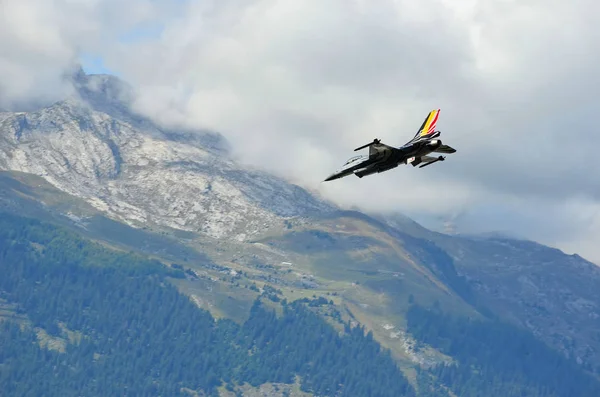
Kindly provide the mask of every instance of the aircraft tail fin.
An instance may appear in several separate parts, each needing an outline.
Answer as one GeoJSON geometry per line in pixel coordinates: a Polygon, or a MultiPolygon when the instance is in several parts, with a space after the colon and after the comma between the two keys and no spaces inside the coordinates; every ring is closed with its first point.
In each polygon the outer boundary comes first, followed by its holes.
{"type": "Polygon", "coordinates": [[[420,137],[424,137],[433,134],[435,131],[436,126],[440,111],[440,109],[433,109],[427,116],[420,127],[413,139],[416,139],[420,137]]]}

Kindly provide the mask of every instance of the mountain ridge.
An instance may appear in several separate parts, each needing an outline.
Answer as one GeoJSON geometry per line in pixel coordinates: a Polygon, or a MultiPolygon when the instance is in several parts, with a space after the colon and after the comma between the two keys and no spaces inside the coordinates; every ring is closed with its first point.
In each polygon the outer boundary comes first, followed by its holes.
{"type": "MultiPolygon", "coordinates": [[[[5,169],[27,172],[42,176],[59,188],[72,194],[86,198],[98,208],[106,210],[131,225],[147,222],[148,216],[143,207],[153,207],[153,215],[158,215],[157,223],[190,231],[202,229],[214,237],[228,235],[234,228],[223,230],[223,222],[245,224],[258,229],[280,216],[295,216],[304,212],[328,210],[333,207],[322,200],[316,200],[303,190],[261,171],[241,171],[223,154],[225,146],[221,137],[211,133],[186,133],[182,135],[155,127],[146,129],[146,122],[141,124],[136,120],[132,124],[122,121],[132,118],[123,116],[120,108],[115,117],[93,108],[97,105],[70,98],[35,112],[0,114],[3,144],[0,153],[0,165],[5,169]],[[250,215],[214,222],[201,215],[208,212],[234,215],[250,211],[250,215]],[[196,198],[213,192],[216,197],[213,201],[198,205],[196,198]],[[152,180],[156,173],[147,173],[148,165],[162,168],[161,180],[152,180]],[[145,197],[163,198],[164,202],[157,206],[145,197]],[[184,191],[194,191],[182,200],[183,193],[177,186],[186,185],[184,191]],[[157,194],[153,187],[160,184],[163,194],[157,194]],[[263,209],[267,206],[275,212],[275,218],[263,209]],[[72,179],[60,177],[71,173],[72,179]],[[257,219],[267,220],[262,226],[257,219]],[[210,209],[210,205],[217,205],[219,209],[210,209]],[[173,205],[171,199],[179,202],[173,205]]],[[[99,106],[112,112],[115,106],[99,106]]]]}

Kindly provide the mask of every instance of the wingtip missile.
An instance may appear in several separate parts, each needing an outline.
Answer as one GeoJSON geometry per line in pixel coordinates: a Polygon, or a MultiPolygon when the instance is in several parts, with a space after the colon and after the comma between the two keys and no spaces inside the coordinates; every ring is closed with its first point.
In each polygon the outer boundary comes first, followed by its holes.
{"type": "Polygon", "coordinates": [[[358,151],[365,148],[370,146],[374,144],[379,144],[381,142],[380,139],[374,138],[376,139],[372,140],[374,141],[359,147],[355,149],[354,150],[354,151],[358,151]]]}

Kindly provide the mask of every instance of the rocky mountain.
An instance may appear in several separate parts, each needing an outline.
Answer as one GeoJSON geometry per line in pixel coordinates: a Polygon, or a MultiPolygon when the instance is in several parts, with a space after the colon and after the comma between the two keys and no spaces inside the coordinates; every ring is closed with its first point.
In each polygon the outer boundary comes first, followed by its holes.
{"type": "Polygon", "coordinates": [[[13,113],[0,113],[0,167],[41,176],[58,188],[73,195],[83,198],[95,207],[128,224],[138,226],[157,225],[181,230],[198,232],[214,238],[232,238],[243,240],[272,226],[283,218],[331,210],[332,206],[312,196],[302,189],[263,172],[246,170],[227,159],[225,141],[218,135],[207,132],[181,133],[160,129],[141,117],[126,112],[126,87],[112,76],[87,76],[77,75],[76,80],[80,95],[33,112],[13,113]]]}
{"type": "Polygon", "coordinates": [[[586,364],[598,372],[600,360],[600,317],[600,272],[598,266],[576,255],[567,255],[558,250],[531,241],[502,238],[477,239],[473,238],[440,238],[435,242],[452,256],[458,272],[467,276],[470,284],[481,301],[495,313],[529,329],[534,334],[582,364],[586,364]]]}
{"type": "Polygon", "coordinates": [[[25,211],[63,223],[94,238],[122,248],[142,250],[169,263],[182,263],[191,270],[189,279],[176,281],[178,288],[216,316],[242,320],[248,316],[252,294],[278,291],[288,300],[320,296],[332,301],[356,322],[365,325],[382,345],[389,348],[404,370],[452,360],[433,347],[415,348],[415,342],[406,331],[406,312],[410,302],[440,306],[445,312],[479,318],[500,317],[532,331],[537,337],[580,362],[588,370],[600,373],[600,342],[598,312],[600,301],[600,269],[581,258],[530,242],[510,239],[450,236],[429,231],[404,216],[345,211],[303,189],[267,173],[242,166],[229,159],[227,141],[215,132],[168,130],[129,110],[132,93],[126,84],[111,76],[78,73],[72,78],[78,95],[30,112],[0,112],[0,169],[7,171],[0,179],[0,205],[13,211],[25,211]]]}

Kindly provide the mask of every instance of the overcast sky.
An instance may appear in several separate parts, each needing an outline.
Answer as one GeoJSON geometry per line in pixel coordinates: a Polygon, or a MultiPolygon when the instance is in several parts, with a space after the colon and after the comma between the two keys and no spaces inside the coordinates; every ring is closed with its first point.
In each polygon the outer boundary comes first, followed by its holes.
{"type": "Polygon", "coordinates": [[[61,96],[60,71],[78,59],[91,71],[108,70],[124,78],[140,92],[137,108],[161,122],[218,130],[232,142],[236,158],[280,174],[345,206],[357,205],[366,210],[397,210],[430,224],[435,219],[450,219],[463,231],[506,231],[575,252],[600,263],[600,164],[595,152],[600,140],[594,117],[600,108],[599,88],[600,32],[596,25],[600,4],[592,0],[221,0],[210,1],[102,0],[3,0],[0,5],[0,108],[9,107],[12,102],[61,96]],[[428,112],[441,107],[438,125],[443,141],[459,150],[445,161],[423,169],[406,167],[361,179],[350,177],[327,183],[320,182],[353,154],[353,149],[376,138],[398,147],[412,137],[428,112]]]}

